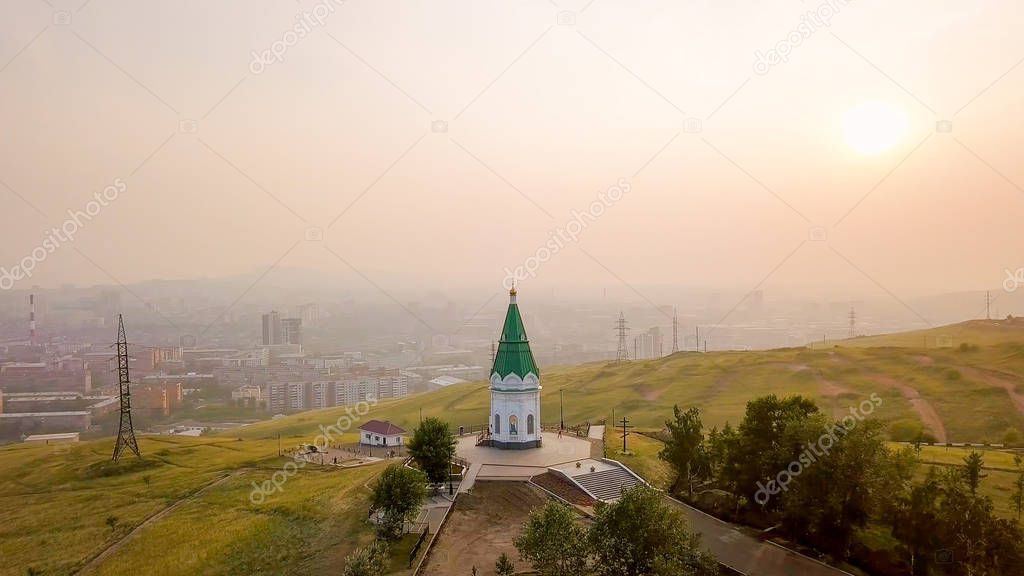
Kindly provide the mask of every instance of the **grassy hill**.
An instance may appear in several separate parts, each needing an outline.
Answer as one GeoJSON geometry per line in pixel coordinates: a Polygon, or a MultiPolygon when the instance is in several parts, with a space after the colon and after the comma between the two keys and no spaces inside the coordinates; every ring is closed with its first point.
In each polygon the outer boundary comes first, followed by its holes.
{"type": "MultiPolygon", "coordinates": [[[[707,426],[740,421],[748,400],[766,394],[802,394],[815,400],[825,410],[840,416],[875,392],[884,400],[874,416],[887,421],[896,435],[907,435],[916,430],[939,432],[950,442],[1001,442],[1009,431],[1024,435],[1024,321],[970,322],[912,334],[861,338],[840,342],[826,349],[795,348],[760,351],[697,353],[678,353],[662,359],[619,364],[599,363],[543,369],[542,411],[544,424],[558,423],[560,391],[564,393],[564,411],[567,424],[625,415],[643,429],[660,429],[673,404],[701,406],[707,426]],[[944,341],[952,333],[957,346],[932,347],[896,346],[893,342],[944,341]]],[[[486,383],[465,383],[436,392],[378,405],[368,417],[388,419],[408,428],[414,427],[421,415],[441,417],[456,426],[484,425],[490,401],[486,383]]],[[[247,438],[266,438],[278,433],[310,440],[319,425],[333,422],[344,409],[329,409],[250,426],[238,433],[247,438]]]]}
{"type": "Polygon", "coordinates": [[[115,550],[92,574],[268,573],[284,574],[328,567],[339,572],[344,555],[371,537],[371,529],[360,521],[365,513],[368,490],[363,486],[382,470],[382,465],[332,472],[311,465],[288,480],[283,490],[258,507],[249,500],[253,482],[262,483],[285,463],[277,455],[277,442],[215,437],[201,438],[141,436],[139,445],[146,459],[127,458],[117,465],[109,464],[111,440],[59,446],[16,445],[0,451],[0,574],[23,575],[31,569],[42,574],[72,574],[88,562],[149,518],[175,504],[179,506],[138,532],[123,548],[115,550]]]}
{"type": "MultiPolygon", "coordinates": [[[[164,511],[122,546],[110,552],[95,574],[261,573],[296,574],[317,570],[338,571],[346,554],[371,536],[365,521],[367,485],[382,467],[324,471],[311,465],[289,480],[283,491],[257,506],[248,499],[253,483],[265,480],[285,462],[277,457],[278,435],[286,447],[312,442],[322,426],[334,425],[347,409],[335,408],[263,422],[217,436],[190,438],[145,436],[139,440],[146,459],[140,463],[131,459],[118,466],[107,465],[112,439],[56,447],[13,445],[0,451],[0,575],[23,575],[31,568],[45,574],[72,574],[149,518],[164,511]]],[[[913,435],[922,430],[955,442],[998,442],[1024,433],[1024,323],[1019,321],[971,322],[922,332],[852,339],[821,349],[798,348],[748,352],[680,353],[658,360],[619,364],[599,363],[543,369],[543,423],[557,423],[561,390],[567,424],[625,415],[642,429],[659,429],[675,404],[702,407],[706,426],[740,421],[748,400],[766,394],[804,394],[838,417],[875,392],[884,400],[874,416],[886,421],[894,437],[913,435]]],[[[388,419],[411,430],[422,416],[439,416],[456,426],[482,425],[487,419],[489,400],[486,383],[466,383],[428,394],[378,404],[364,418],[388,419]]]]}

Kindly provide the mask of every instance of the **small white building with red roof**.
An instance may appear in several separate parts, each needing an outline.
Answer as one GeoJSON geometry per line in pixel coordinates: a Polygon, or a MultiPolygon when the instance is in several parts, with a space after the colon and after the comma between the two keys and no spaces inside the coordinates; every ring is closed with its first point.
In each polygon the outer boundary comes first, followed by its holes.
{"type": "Polygon", "coordinates": [[[372,446],[402,446],[404,442],[403,438],[406,432],[403,428],[386,421],[374,420],[370,420],[359,427],[360,435],[360,444],[372,446]]]}

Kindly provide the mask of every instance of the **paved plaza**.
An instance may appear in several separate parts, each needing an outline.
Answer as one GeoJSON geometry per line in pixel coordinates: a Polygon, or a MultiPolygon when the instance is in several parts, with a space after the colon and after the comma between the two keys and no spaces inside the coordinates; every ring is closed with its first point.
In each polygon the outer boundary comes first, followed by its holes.
{"type": "Polygon", "coordinates": [[[557,432],[542,432],[543,442],[540,448],[521,450],[505,450],[484,446],[476,446],[477,435],[465,435],[458,439],[457,454],[470,463],[470,469],[460,488],[460,492],[468,492],[473,486],[476,480],[527,480],[531,477],[546,472],[548,467],[589,458],[591,454],[591,444],[588,440],[564,434],[560,438],[557,432]]]}

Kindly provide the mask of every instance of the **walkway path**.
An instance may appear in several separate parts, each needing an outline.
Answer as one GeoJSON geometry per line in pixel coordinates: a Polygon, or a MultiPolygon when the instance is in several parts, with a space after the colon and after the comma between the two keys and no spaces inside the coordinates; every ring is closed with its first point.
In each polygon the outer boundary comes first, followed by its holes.
{"type": "Polygon", "coordinates": [[[673,499],[668,500],[683,510],[687,516],[692,529],[701,535],[701,543],[724,564],[748,576],[788,576],[796,574],[803,576],[851,576],[847,572],[824,564],[810,558],[769,542],[760,540],[740,530],[733,525],[673,499]]]}
{"type": "Polygon", "coordinates": [[[460,484],[458,492],[461,493],[469,493],[474,485],[477,477],[483,466],[482,462],[477,462],[471,464],[465,476],[460,484]]]}

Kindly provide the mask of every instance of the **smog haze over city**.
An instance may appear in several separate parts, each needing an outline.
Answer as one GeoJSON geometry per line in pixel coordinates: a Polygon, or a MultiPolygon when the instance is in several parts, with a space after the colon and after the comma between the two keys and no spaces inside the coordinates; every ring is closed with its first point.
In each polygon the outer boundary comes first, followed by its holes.
{"type": "MultiPolygon", "coordinates": [[[[850,305],[861,306],[866,330],[918,327],[977,316],[987,289],[998,293],[1000,314],[1014,312],[1013,299],[1000,287],[1020,266],[1024,177],[1014,155],[1021,131],[1021,41],[1006,24],[1017,16],[1012,2],[836,2],[757,5],[729,2],[332,2],[196,3],[67,2],[35,0],[3,4],[0,178],[4,205],[0,264],[4,269],[3,314],[11,337],[27,311],[24,296],[36,286],[42,295],[101,285],[119,293],[123,308],[160,309],[168,317],[211,306],[231,316],[258,304],[282,308],[315,300],[327,308],[379,306],[382,320],[414,302],[457,303],[456,323],[469,322],[476,311],[498,313],[511,276],[534,302],[566,307],[564,323],[584,304],[591,316],[633,307],[637,321],[667,324],[664,314],[640,318],[652,309],[677,307],[690,324],[785,323],[791,340],[823,336],[806,324],[835,324],[840,334],[850,305]]],[[[765,346],[763,340],[732,337],[709,346],[765,346]]]]}
{"type": "Polygon", "coordinates": [[[599,576],[1007,576],[1024,574],[1024,205],[1024,15],[1019,1],[903,0],[2,0],[0,12],[0,575],[88,575],[599,576]]]}

